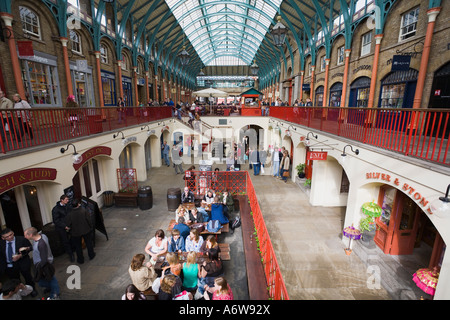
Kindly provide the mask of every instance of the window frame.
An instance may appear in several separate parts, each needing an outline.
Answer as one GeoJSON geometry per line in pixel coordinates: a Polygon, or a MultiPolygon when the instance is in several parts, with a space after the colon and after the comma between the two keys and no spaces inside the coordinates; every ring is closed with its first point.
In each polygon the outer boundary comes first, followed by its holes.
{"type": "Polygon", "coordinates": [[[38,14],[29,8],[25,6],[19,6],[19,11],[20,19],[22,26],[22,30],[24,33],[36,38],[40,40],[42,39],[42,34],[40,26],[40,19],[38,14]],[[22,10],[26,10],[28,11],[27,18],[29,14],[30,14],[34,15],[36,20],[36,26],[32,23],[25,21],[24,17],[22,13],[22,10]],[[38,31],[38,33],[36,33],[26,28],[28,25],[32,27],[32,30],[35,26],[36,27],[38,31]]]}
{"type": "Polygon", "coordinates": [[[345,62],[345,46],[342,46],[337,49],[337,65],[343,65],[345,62]]]}
{"type": "Polygon", "coordinates": [[[71,45],[71,50],[76,53],[81,55],[82,53],[82,46],[81,35],[77,32],[76,31],[71,29],[70,31],[69,29],[69,37],[71,45]],[[75,34],[78,40],[79,41],[74,41],[72,34],[75,34]],[[76,47],[75,49],[74,46],[78,46],[78,51],[76,47]]]}
{"type": "Polygon", "coordinates": [[[416,36],[417,30],[417,24],[419,19],[418,19],[420,12],[420,6],[418,6],[414,8],[403,14],[402,14],[401,18],[399,34],[399,42],[407,40],[416,36]],[[415,12],[415,16],[416,20],[413,22],[405,26],[403,25],[406,17],[407,17],[413,12],[415,12]],[[403,34],[404,29],[415,25],[415,27],[413,31],[409,31],[403,34]]]}
{"type": "Polygon", "coordinates": [[[108,50],[107,46],[100,44],[99,50],[100,52],[100,62],[104,64],[108,64],[109,61],[108,50]],[[102,50],[103,48],[103,52],[102,50]]]}
{"type": "Polygon", "coordinates": [[[361,57],[364,56],[369,55],[371,52],[372,39],[373,39],[371,30],[361,36],[361,57]],[[369,36],[370,36],[370,41],[365,43],[366,37],[369,36]],[[367,48],[368,48],[368,52],[363,51],[367,48]]]}

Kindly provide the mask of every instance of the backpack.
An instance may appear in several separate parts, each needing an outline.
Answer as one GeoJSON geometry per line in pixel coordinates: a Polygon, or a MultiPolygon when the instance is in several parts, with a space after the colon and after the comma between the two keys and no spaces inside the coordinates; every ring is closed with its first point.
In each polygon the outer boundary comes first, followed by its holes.
{"type": "Polygon", "coordinates": [[[209,232],[218,232],[221,228],[222,227],[219,221],[220,220],[209,220],[206,227],[209,232]]]}
{"type": "Polygon", "coordinates": [[[241,220],[239,216],[236,216],[231,223],[230,226],[232,230],[241,226],[241,220]]]}

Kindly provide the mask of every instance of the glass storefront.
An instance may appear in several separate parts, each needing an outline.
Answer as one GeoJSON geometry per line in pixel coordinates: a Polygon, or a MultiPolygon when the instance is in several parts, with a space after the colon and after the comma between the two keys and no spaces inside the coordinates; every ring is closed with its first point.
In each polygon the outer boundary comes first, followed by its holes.
{"type": "Polygon", "coordinates": [[[405,108],[412,108],[416,85],[417,81],[418,71],[413,69],[391,72],[381,82],[381,92],[380,96],[379,107],[384,108],[394,108],[398,109],[405,108]]]}
{"type": "Polygon", "coordinates": [[[102,86],[103,90],[104,105],[107,106],[114,106],[116,105],[116,101],[115,80],[115,75],[112,73],[105,71],[102,70],[101,73],[102,86]]]}
{"type": "Polygon", "coordinates": [[[92,72],[92,68],[88,67],[86,70],[80,71],[82,70],[77,70],[77,66],[71,63],[71,74],[74,94],[77,102],[80,107],[94,107],[95,105],[94,91],[93,87],[92,72]]]}
{"type": "Polygon", "coordinates": [[[318,107],[322,107],[323,105],[324,88],[323,86],[319,86],[316,90],[314,105],[318,107]]]}
{"type": "Polygon", "coordinates": [[[27,98],[31,105],[37,107],[61,107],[61,100],[60,91],[56,61],[56,57],[55,57],[35,51],[35,55],[28,57],[18,57],[21,59],[22,73],[22,78],[24,82],[27,98]]]}
{"type": "Polygon", "coordinates": [[[343,84],[340,82],[336,83],[330,88],[330,93],[329,106],[334,107],[340,107],[341,105],[341,99],[343,84]]]}

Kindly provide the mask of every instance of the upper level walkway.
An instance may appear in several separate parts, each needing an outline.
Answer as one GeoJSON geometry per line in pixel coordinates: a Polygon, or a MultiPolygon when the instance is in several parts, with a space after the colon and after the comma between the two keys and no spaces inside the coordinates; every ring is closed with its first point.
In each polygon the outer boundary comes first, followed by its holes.
{"type": "MultiPolygon", "coordinates": [[[[366,108],[298,107],[270,107],[269,117],[277,119],[335,135],[347,139],[363,143],[384,150],[389,150],[416,159],[424,160],[431,163],[448,167],[450,163],[449,151],[450,147],[450,111],[441,109],[391,109],[375,108],[370,110],[366,108]]],[[[85,137],[105,132],[111,132],[134,126],[144,126],[149,122],[165,120],[174,116],[173,112],[170,107],[130,107],[124,112],[120,112],[115,108],[83,108],[72,110],[69,115],[67,108],[43,109],[34,109],[29,114],[29,129],[27,123],[20,121],[20,111],[9,112],[4,126],[0,130],[2,137],[0,144],[1,154],[7,154],[13,151],[58,142],[70,140],[76,137],[85,137]],[[29,131],[33,134],[22,134],[29,131]]],[[[214,115],[223,117],[234,114],[230,112],[225,113],[223,108],[214,107],[203,111],[201,117],[214,115]]],[[[249,113],[250,116],[261,116],[261,109],[255,108],[256,112],[249,113]]],[[[184,113],[180,119],[188,123],[187,113],[184,113]]],[[[239,112],[243,117],[248,113],[243,109],[239,112]]],[[[203,128],[198,125],[199,130],[210,129],[206,124],[203,128]]]]}

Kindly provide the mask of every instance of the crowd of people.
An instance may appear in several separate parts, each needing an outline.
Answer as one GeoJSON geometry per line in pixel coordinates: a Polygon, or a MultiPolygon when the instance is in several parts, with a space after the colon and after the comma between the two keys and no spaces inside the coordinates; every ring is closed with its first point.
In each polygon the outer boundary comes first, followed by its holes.
{"type": "Polygon", "coordinates": [[[222,195],[215,194],[214,190],[208,190],[201,201],[200,206],[196,208],[194,194],[186,187],[182,194],[182,202],[175,212],[176,222],[169,237],[162,229],[157,230],[154,235],[145,246],[144,251],[150,258],[145,263],[145,254],[139,253],[133,256],[129,269],[131,284],[127,286],[122,298],[124,300],[146,300],[146,295],[150,292],[157,294],[159,300],[233,300],[233,293],[224,275],[224,269],[223,262],[220,257],[220,247],[215,236],[211,233],[204,239],[196,225],[211,220],[217,220],[224,224],[230,222],[229,215],[234,209],[234,203],[232,197],[225,191],[222,195]],[[194,203],[191,210],[185,209],[184,203],[194,203]],[[199,262],[200,255],[203,261],[199,262]]]}

